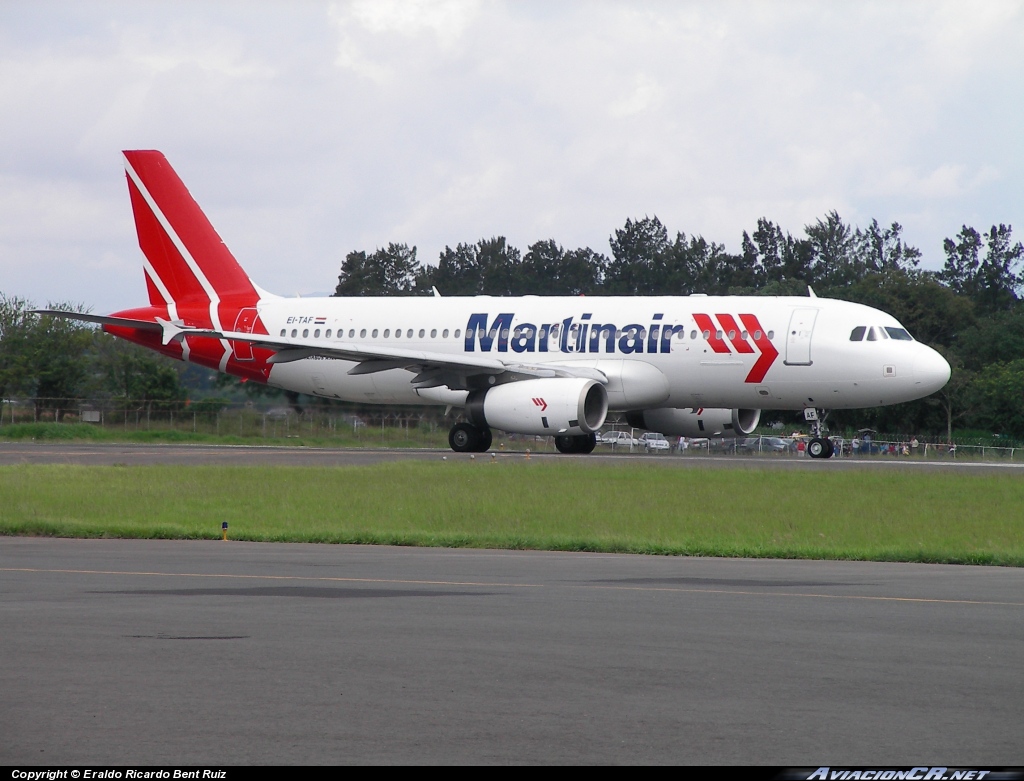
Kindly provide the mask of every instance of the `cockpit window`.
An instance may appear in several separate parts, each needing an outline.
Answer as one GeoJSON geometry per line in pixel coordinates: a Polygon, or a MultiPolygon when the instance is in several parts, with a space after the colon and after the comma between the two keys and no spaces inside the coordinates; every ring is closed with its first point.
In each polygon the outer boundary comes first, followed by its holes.
{"type": "Polygon", "coordinates": [[[850,341],[862,341],[864,337],[866,331],[866,327],[862,326],[858,326],[853,329],[850,336],[850,341]]]}
{"type": "Polygon", "coordinates": [[[889,327],[885,327],[885,330],[892,339],[898,340],[913,341],[912,337],[907,330],[901,328],[889,327]]]}
{"type": "Polygon", "coordinates": [[[867,341],[878,341],[878,337],[875,327],[868,328],[867,337],[867,341]]]}

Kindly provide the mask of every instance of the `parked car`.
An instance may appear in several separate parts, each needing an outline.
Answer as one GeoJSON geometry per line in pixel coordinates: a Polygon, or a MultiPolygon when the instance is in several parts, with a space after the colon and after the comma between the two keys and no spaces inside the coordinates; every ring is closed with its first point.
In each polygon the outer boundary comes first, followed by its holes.
{"type": "Polygon", "coordinates": [[[614,445],[628,447],[637,447],[641,444],[639,440],[631,436],[629,432],[621,431],[609,431],[601,435],[598,439],[599,444],[614,445]]]}
{"type": "Polygon", "coordinates": [[[663,434],[654,432],[644,432],[640,438],[640,442],[648,452],[653,451],[664,451],[668,452],[672,449],[670,444],[663,434]]]}
{"type": "Polygon", "coordinates": [[[768,437],[748,437],[738,444],[737,448],[742,451],[755,453],[784,452],[790,451],[792,445],[787,440],[777,437],[768,437]]]}

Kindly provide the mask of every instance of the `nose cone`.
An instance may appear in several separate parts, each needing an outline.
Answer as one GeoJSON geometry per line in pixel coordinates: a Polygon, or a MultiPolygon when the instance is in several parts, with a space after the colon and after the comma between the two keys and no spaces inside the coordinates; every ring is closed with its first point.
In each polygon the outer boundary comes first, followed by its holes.
{"type": "Polygon", "coordinates": [[[951,369],[948,363],[938,352],[924,345],[919,345],[920,350],[914,360],[913,369],[915,387],[919,389],[922,397],[938,391],[946,385],[951,375],[951,369]]]}

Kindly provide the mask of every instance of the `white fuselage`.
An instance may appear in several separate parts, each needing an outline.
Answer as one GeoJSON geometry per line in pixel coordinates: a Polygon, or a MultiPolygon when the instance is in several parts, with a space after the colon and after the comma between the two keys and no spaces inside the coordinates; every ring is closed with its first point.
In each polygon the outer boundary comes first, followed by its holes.
{"type": "MultiPolygon", "coordinates": [[[[597,369],[607,376],[610,409],[713,407],[766,409],[859,408],[892,404],[924,397],[941,388],[949,378],[949,366],[935,350],[908,338],[894,317],[864,305],[814,297],[476,297],[326,298],[263,298],[256,308],[270,336],[334,345],[398,348],[464,356],[485,356],[539,366],[549,364],[597,369]],[[852,342],[851,333],[862,327],[862,338],[852,342]]],[[[410,371],[398,368],[369,374],[349,375],[356,363],[340,359],[312,358],[273,365],[269,384],[312,395],[368,403],[462,405],[467,392],[441,387],[416,390],[410,371]]]]}

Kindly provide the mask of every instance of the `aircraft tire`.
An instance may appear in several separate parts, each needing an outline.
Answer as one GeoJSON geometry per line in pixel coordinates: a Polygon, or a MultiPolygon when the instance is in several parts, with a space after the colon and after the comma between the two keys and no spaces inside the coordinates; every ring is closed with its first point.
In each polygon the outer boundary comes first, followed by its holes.
{"type": "Polygon", "coordinates": [[[826,453],[821,457],[825,458],[832,458],[835,453],[835,445],[831,439],[826,438],[825,441],[827,445],[826,453]]]}
{"type": "Polygon", "coordinates": [[[451,429],[449,433],[449,444],[452,450],[459,453],[463,453],[480,452],[479,447],[481,443],[481,435],[480,430],[468,423],[457,423],[451,429]]]}
{"type": "Polygon", "coordinates": [[[491,447],[493,440],[492,432],[488,427],[483,429],[477,429],[480,440],[479,445],[476,452],[487,452],[491,447]]]}
{"type": "Polygon", "coordinates": [[[809,457],[816,459],[829,457],[827,454],[828,450],[826,442],[828,441],[821,438],[815,437],[809,441],[806,451],[809,457]]]}
{"type": "Polygon", "coordinates": [[[596,447],[597,439],[595,432],[575,438],[578,440],[578,449],[575,451],[581,454],[588,454],[593,452],[596,447]]]}
{"type": "Polygon", "coordinates": [[[555,447],[560,453],[567,454],[571,454],[577,452],[576,447],[575,437],[568,435],[557,435],[555,438],[555,447]]]}

